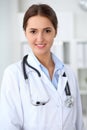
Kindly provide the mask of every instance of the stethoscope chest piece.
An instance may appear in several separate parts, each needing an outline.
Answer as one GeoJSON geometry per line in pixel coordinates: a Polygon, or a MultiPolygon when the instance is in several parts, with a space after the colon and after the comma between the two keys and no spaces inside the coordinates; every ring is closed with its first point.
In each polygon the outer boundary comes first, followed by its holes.
{"type": "Polygon", "coordinates": [[[74,102],[74,100],[72,96],[66,96],[65,105],[67,107],[71,108],[73,106],[74,102]]]}

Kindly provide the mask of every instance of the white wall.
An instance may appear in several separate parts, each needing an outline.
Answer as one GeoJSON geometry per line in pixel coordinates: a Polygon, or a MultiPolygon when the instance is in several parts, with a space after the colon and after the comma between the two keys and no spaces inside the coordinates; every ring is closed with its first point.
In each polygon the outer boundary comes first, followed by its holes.
{"type": "MultiPolygon", "coordinates": [[[[13,59],[14,55],[13,51],[14,49],[14,45],[18,43],[16,43],[17,36],[15,32],[17,32],[16,29],[16,15],[18,8],[17,0],[1,0],[0,3],[0,82],[1,84],[2,75],[5,68],[6,67],[14,61],[13,59]]],[[[16,52],[16,47],[15,50],[16,52]]]]}

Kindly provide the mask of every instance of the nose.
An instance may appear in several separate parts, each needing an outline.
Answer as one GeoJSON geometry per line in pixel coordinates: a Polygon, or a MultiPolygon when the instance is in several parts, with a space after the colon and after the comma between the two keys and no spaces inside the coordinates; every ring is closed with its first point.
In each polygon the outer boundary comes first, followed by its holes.
{"type": "Polygon", "coordinates": [[[44,38],[43,33],[39,32],[41,33],[38,33],[37,37],[37,41],[40,42],[42,42],[44,38]]]}

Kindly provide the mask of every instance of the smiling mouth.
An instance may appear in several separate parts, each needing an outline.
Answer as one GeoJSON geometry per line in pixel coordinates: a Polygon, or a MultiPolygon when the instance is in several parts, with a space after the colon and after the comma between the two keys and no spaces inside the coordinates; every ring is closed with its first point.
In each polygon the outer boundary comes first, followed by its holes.
{"type": "Polygon", "coordinates": [[[41,48],[43,48],[47,45],[45,44],[36,44],[35,43],[36,47],[41,48]]]}

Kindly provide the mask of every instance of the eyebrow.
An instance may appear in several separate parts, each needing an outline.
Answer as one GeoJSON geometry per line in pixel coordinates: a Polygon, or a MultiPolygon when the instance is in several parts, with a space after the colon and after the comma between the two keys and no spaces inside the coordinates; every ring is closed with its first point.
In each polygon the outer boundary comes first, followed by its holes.
{"type": "MultiPolygon", "coordinates": [[[[47,28],[43,28],[43,30],[50,29],[52,28],[50,27],[45,27],[47,28]]],[[[39,30],[36,28],[28,28],[31,30],[39,30]]]]}

